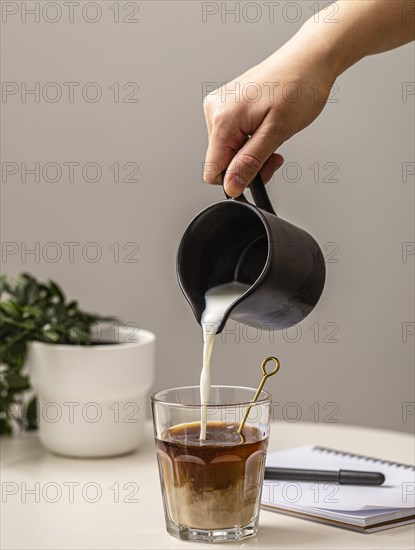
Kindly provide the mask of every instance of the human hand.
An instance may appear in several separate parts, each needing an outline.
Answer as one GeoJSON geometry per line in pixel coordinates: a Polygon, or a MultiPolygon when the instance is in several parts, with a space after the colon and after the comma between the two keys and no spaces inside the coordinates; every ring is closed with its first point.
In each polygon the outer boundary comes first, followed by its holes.
{"type": "Polygon", "coordinates": [[[336,0],[335,5],[336,18],[317,17],[311,17],[290,41],[267,59],[228,84],[209,94],[205,99],[204,107],[209,139],[204,171],[204,178],[207,183],[221,183],[221,176],[225,171],[224,186],[227,194],[234,197],[240,195],[259,171],[266,182],[282,164],[284,158],[273,152],[293,135],[308,126],[320,113],[326,104],[331,86],[342,72],[364,57],[393,49],[414,39],[415,2],[411,0],[367,0],[363,2],[351,2],[347,0],[336,0]]]}
{"type": "Polygon", "coordinates": [[[296,41],[290,41],[273,55],[231,82],[208,94],[205,99],[204,108],[209,140],[204,169],[204,178],[207,183],[220,184],[222,175],[225,170],[224,187],[227,194],[233,197],[239,196],[259,172],[266,183],[273,174],[283,163],[283,157],[273,152],[293,135],[309,125],[321,112],[326,102],[335,77],[335,72],[327,61],[322,45],[318,43],[307,49],[304,44],[300,47],[296,41]]]}

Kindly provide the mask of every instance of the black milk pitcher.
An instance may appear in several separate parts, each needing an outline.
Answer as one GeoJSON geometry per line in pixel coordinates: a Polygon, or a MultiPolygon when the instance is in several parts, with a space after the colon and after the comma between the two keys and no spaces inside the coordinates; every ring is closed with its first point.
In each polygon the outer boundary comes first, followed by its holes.
{"type": "Polygon", "coordinates": [[[243,194],[235,199],[228,198],[210,206],[201,212],[191,221],[182,238],[177,256],[177,269],[179,284],[194,313],[199,325],[205,306],[205,292],[212,287],[232,281],[236,281],[250,285],[246,292],[228,308],[218,328],[218,334],[222,331],[228,317],[245,324],[267,330],[283,329],[299,323],[310,313],[320,298],[325,282],[325,261],[321,249],[312,236],[302,229],[278,217],[273,208],[259,174],[250,186],[255,204],[249,203],[243,194]]]}

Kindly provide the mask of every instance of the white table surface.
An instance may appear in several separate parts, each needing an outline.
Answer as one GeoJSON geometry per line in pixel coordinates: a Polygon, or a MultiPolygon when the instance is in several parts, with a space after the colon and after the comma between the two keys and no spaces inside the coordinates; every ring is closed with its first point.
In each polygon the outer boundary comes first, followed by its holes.
{"type": "MultiPolygon", "coordinates": [[[[165,531],[161,497],[151,427],[148,422],[145,444],[138,452],[123,457],[103,459],[72,459],[54,456],[43,449],[34,433],[2,441],[2,523],[1,546],[3,550],[22,549],[153,549],[202,548],[206,550],[207,545],[184,542],[170,536],[165,531]],[[39,497],[26,492],[37,487],[39,497]],[[98,489],[102,494],[96,502],[90,502],[96,498],[98,489]],[[5,488],[17,494],[5,495],[5,488]],[[119,503],[115,496],[119,487],[119,503]],[[72,484],[72,499],[68,483],[72,484]]],[[[361,534],[261,510],[259,535],[239,543],[215,544],[214,548],[240,546],[245,548],[324,549],[413,549],[415,545],[414,526],[410,525],[372,534],[361,534]]],[[[414,464],[414,437],[402,433],[327,424],[275,422],[271,429],[270,451],[308,444],[321,445],[407,463],[414,464]]]]}

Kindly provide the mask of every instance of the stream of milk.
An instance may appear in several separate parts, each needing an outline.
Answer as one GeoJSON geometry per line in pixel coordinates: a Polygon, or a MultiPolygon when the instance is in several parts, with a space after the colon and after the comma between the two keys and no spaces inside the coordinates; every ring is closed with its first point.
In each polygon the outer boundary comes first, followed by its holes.
{"type": "Polygon", "coordinates": [[[231,304],[246,292],[250,285],[245,284],[235,281],[210,288],[205,295],[205,309],[202,315],[201,322],[203,333],[203,365],[200,380],[200,395],[202,406],[200,440],[206,440],[206,427],[207,405],[210,401],[211,395],[211,359],[215,336],[226,311],[231,304]]]}

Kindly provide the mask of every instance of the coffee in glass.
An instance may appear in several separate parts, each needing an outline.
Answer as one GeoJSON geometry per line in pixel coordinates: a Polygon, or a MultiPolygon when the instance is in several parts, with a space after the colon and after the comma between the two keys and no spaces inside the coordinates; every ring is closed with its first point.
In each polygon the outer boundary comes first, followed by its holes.
{"type": "Polygon", "coordinates": [[[261,494],[269,432],[270,395],[263,391],[253,406],[250,400],[255,393],[255,389],[221,386],[212,386],[213,402],[204,407],[206,414],[206,438],[201,440],[201,410],[199,386],[161,391],[152,397],[152,402],[156,447],[167,529],[172,534],[185,540],[214,541],[238,540],[256,534],[257,528],[261,494]],[[252,407],[242,432],[237,432],[248,405],[252,407]]]}

